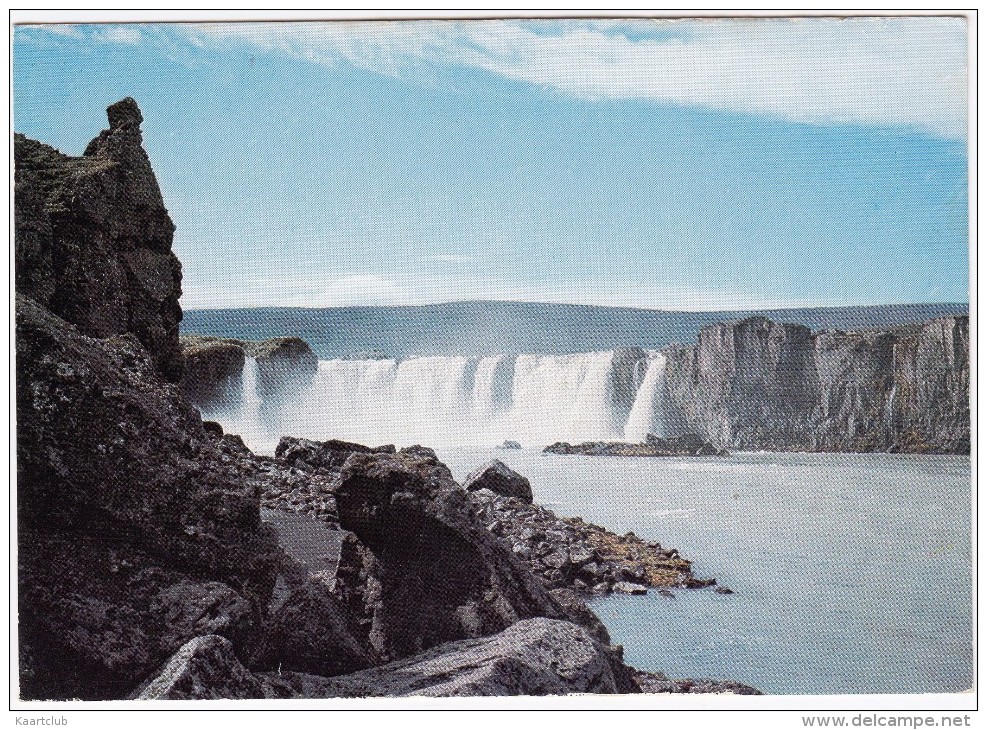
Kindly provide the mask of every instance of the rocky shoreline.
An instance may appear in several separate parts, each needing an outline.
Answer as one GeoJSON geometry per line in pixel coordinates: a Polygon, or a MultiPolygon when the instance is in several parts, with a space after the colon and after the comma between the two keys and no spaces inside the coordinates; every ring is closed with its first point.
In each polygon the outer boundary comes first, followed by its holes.
{"type": "Polygon", "coordinates": [[[696,434],[686,434],[678,437],[662,438],[648,433],[646,439],[640,443],[614,442],[586,442],[574,445],[564,442],[557,442],[544,448],[542,452],[561,455],[612,456],[641,457],[729,456],[728,452],[715,446],[696,434]]]}
{"type": "Polygon", "coordinates": [[[696,578],[691,571],[691,563],[680,556],[677,550],[665,548],[657,542],[647,542],[632,533],[620,536],[577,517],[558,517],[546,508],[484,489],[469,493],[476,517],[537,575],[551,588],[569,588],[586,595],[614,592],[644,593],[650,588],[701,588],[716,585],[716,579],[696,578]]]}

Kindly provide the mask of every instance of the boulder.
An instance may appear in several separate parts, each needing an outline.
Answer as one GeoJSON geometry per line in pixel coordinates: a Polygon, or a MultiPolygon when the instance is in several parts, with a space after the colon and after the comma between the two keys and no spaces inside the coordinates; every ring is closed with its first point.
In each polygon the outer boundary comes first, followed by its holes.
{"type": "Polygon", "coordinates": [[[372,448],[359,444],[332,439],[322,442],[296,437],[286,436],[281,438],[275,451],[275,457],[284,464],[307,471],[323,470],[338,471],[352,453],[395,453],[395,446],[389,445],[372,448]]]}
{"type": "Polygon", "coordinates": [[[174,226],[165,207],[158,183],[142,145],[141,114],[134,100],[128,97],[106,109],[111,126],[89,144],[82,157],[72,157],[16,133],[14,140],[15,184],[15,288],[18,294],[28,296],[89,336],[102,338],[130,333],[145,346],[158,373],[173,383],[182,376],[182,357],[179,341],[181,265],[171,250],[174,226]]]}
{"type": "Polygon", "coordinates": [[[563,609],[569,621],[586,629],[595,640],[605,645],[609,645],[611,641],[609,634],[605,626],[599,618],[586,604],[576,591],[566,588],[551,589],[550,593],[563,609]]]}
{"type": "Polygon", "coordinates": [[[330,679],[301,675],[265,673],[261,678],[267,696],[273,698],[298,697],[485,696],[556,695],[575,693],[610,694],[639,691],[630,672],[612,650],[593,639],[585,629],[564,621],[536,618],[522,621],[493,636],[444,644],[421,654],[357,673],[330,679]]]}
{"type": "Polygon", "coordinates": [[[257,699],[265,696],[261,683],[238,660],[229,641],[217,635],[205,635],[193,639],[184,645],[167,663],[160,672],[145,684],[132,698],[139,700],[257,699]]]}
{"type": "Polygon", "coordinates": [[[566,615],[544,587],[497,538],[490,534],[472,515],[466,493],[454,480],[447,467],[431,456],[417,453],[381,454],[351,454],[340,475],[336,495],[340,525],[354,533],[379,564],[380,597],[371,609],[374,647],[380,655],[393,658],[412,655],[447,641],[493,634],[522,619],[539,616],[562,618],[566,615]]]}
{"type": "Polygon", "coordinates": [[[517,498],[529,504],[533,502],[533,496],[529,480],[516,472],[499,460],[494,459],[474,471],[466,477],[462,487],[471,492],[486,489],[503,496],[517,498]]]}
{"type": "Polygon", "coordinates": [[[433,460],[437,459],[436,452],[432,448],[420,445],[411,445],[401,449],[399,453],[433,460]]]}
{"type": "Polygon", "coordinates": [[[344,606],[333,594],[334,576],[330,573],[316,573],[286,598],[266,623],[266,630],[251,667],[295,671],[327,676],[350,673],[371,666],[375,659],[369,644],[359,639],[344,606]]]}

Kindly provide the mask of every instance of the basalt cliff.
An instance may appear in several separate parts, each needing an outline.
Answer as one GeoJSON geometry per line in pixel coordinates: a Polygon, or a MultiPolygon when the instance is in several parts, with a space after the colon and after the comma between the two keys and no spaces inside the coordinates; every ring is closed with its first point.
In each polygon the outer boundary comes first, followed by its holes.
{"type": "Polygon", "coordinates": [[[744,450],[874,451],[945,453],[970,453],[970,345],[968,316],[936,318],[920,324],[884,331],[825,331],[814,334],[806,327],[758,318],[713,325],[702,330],[695,345],[666,348],[665,416],[671,430],[681,433],[697,433],[721,448],[744,450]]]}
{"type": "Polygon", "coordinates": [[[174,229],[142,142],[140,109],[129,97],[108,108],[110,127],[92,140],[81,157],[69,157],[48,146],[16,133],[14,141],[15,183],[15,285],[17,293],[29,297],[55,315],[75,325],[81,334],[101,338],[130,333],[145,347],[162,377],[176,383],[182,375],[182,359],[178,339],[181,287],[181,265],[171,250],[174,229]]]}

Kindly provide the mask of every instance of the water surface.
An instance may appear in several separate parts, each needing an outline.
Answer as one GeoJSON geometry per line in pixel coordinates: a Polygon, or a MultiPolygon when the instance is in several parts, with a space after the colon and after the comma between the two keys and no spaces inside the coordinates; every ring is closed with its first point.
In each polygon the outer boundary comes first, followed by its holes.
{"type": "Polygon", "coordinates": [[[710,590],[676,591],[676,598],[608,596],[592,604],[631,664],[677,677],[727,678],[747,683],[770,693],[818,694],[960,692],[972,686],[970,457],[872,454],[735,454],[727,458],[662,459],[544,455],[535,451],[440,449],[439,454],[459,479],[486,459],[498,457],[531,479],[535,500],[563,515],[578,515],[620,533],[628,531],[677,549],[693,562],[696,575],[713,577],[736,593],[722,596],[710,590]]]}

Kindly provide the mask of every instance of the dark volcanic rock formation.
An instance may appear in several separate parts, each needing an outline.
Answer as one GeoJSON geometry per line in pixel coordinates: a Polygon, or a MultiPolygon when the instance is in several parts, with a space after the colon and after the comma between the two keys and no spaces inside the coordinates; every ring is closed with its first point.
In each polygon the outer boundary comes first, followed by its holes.
{"type": "Polygon", "coordinates": [[[397,453],[393,444],[373,448],[358,444],[334,439],[323,442],[318,442],[301,438],[287,436],[281,438],[275,452],[275,457],[284,464],[305,471],[328,470],[340,470],[352,453],[397,453]]]}
{"type": "Polygon", "coordinates": [[[534,500],[529,480],[516,472],[499,460],[494,459],[479,468],[467,476],[463,483],[463,488],[470,492],[487,489],[501,496],[513,497],[530,504],[534,500]]]}
{"type": "Polygon", "coordinates": [[[367,642],[361,640],[344,604],[339,601],[334,591],[335,576],[327,572],[314,574],[302,585],[294,590],[273,612],[266,625],[266,631],[252,665],[270,669],[304,672],[324,676],[334,676],[364,669],[376,663],[374,654],[367,642]]]}
{"type": "Polygon", "coordinates": [[[285,337],[259,341],[252,341],[193,334],[181,336],[181,347],[186,360],[186,371],[181,383],[183,393],[197,406],[208,409],[236,406],[241,396],[243,372],[247,356],[256,359],[256,392],[262,403],[262,415],[272,419],[280,407],[298,397],[312,381],[318,366],[317,357],[305,341],[296,337],[285,337]]]}
{"type": "Polygon", "coordinates": [[[448,469],[433,457],[416,453],[384,454],[353,454],[344,466],[335,494],[342,527],[355,533],[379,563],[380,600],[374,608],[374,646],[381,655],[397,658],[414,654],[444,642],[495,633],[520,620],[537,616],[565,618],[563,611],[541,583],[514,556],[473,518],[466,493],[453,479],[448,469]]]}
{"type": "Polygon", "coordinates": [[[202,631],[244,638],[251,633],[274,583],[275,540],[260,521],[258,494],[243,482],[226,441],[208,437],[197,412],[180,398],[177,388],[158,377],[148,356],[132,334],[101,341],[88,337],[27,298],[17,297],[18,528],[21,684],[24,697],[119,697],[181,645],[202,631]]]}
{"type": "Polygon", "coordinates": [[[667,419],[673,431],[698,433],[718,447],[740,449],[854,451],[919,451],[968,454],[970,441],[969,380],[969,320],[965,316],[934,319],[920,325],[884,332],[821,332],[813,336],[805,327],[773,323],[761,317],[702,329],[696,346],[666,348],[667,419]]]}
{"type": "Polygon", "coordinates": [[[28,296],[91,337],[107,337],[131,332],[148,349],[159,372],[168,380],[178,382],[183,368],[179,340],[181,265],[171,250],[174,227],[166,209],[153,171],[142,147],[141,114],[133,99],[127,98],[108,108],[110,127],[90,143],[82,157],[71,157],[19,134],[15,135],[15,285],[17,293],[28,296]]]}
{"type": "Polygon", "coordinates": [[[815,426],[814,445],[825,450],[837,450],[845,446],[860,450],[877,450],[891,442],[888,400],[893,379],[895,338],[892,334],[880,332],[849,333],[841,332],[821,332],[815,338],[815,360],[819,381],[819,395],[811,419],[815,426]]]}
{"type": "Polygon", "coordinates": [[[267,695],[273,698],[297,697],[478,696],[529,695],[553,695],[573,693],[591,693],[612,694],[638,691],[633,676],[611,649],[593,639],[585,630],[568,622],[536,618],[519,622],[494,636],[444,644],[421,654],[357,673],[331,679],[293,674],[264,674],[262,679],[267,695]]]}
{"type": "Polygon", "coordinates": [[[968,317],[950,317],[930,320],[924,323],[918,331],[899,337],[894,349],[894,379],[888,400],[894,451],[970,452],[970,341],[968,317]]]}
{"type": "Polygon", "coordinates": [[[696,346],[668,351],[666,375],[671,407],[670,420],[685,431],[700,434],[718,446],[725,448],[764,448],[808,439],[808,421],[803,416],[815,406],[818,386],[814,364],[812,334],[807,328],[798,325],[776,324],[762,317],[735,323],[721,323],[702,329],[696,346]]]}

